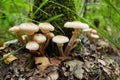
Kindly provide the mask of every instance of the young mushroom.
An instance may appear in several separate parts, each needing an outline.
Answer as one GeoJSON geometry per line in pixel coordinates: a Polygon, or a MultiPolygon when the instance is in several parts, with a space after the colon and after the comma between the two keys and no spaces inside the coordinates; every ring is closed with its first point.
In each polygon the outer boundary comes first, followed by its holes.
{"type": "Polygon", "coordinates": [[[47,47],[50,41],[54,36],[54,34],[50,31],[54,31],[54,27],[49,23],[45,22],[44,23],[40,23],[39,26],[40,29],[43,34],[48,38],[46,43],[43,49],[45,52],[46,47],[47,47]]]}
{"type": "Polygon", "coordinates": [[[64,43],[68,42],[69,40],[69,38],[65,36],[58,35],[58,36],[53,37],[52,41],[56,43],[58,47],[59,53],[61,57],[64,57],[63,48],[64,43]]]}
{"type": "Polygon", "coordinates": [[[83,31],[88,37],[88,41],[89,39],[92,43],[93,41],[93,39],[98,39],[100,37],[97,35],[97,31],[91,28],[87,29],[84,29],[83,31]]]}
{"type": "Polygon", "coordinates": [[[43,51],[45,51],[45,50],[50,42],[50,41],[54,36],[55,35],[51,32],[47,33],[46,32],[46,36],[48,39],[44,46],[43,51]]]}
{"type": "Polygon", "coordinates": [[[20,26],[20,30],[24,32],[27,36],[29,41],[32,41],[33,39],[33,34],[36,32],[38,32],[39,28],[36,24],[29,22],[27,23],[22,23],[20,26]]]}
{"type": "Polygon", "coordinates": [[[37,42],[33,41],[29,41],[26,45],[26,48],[31,51],[35,51],[39,49],[39,44],[37,42]]]}
{"type": "Polygon", "coordinates": [[[22,37],[21,34],[19,26],[14,26],[9,29],[10,32],[14,32],[17,36],[19,40],[22,45],[25,45],[25,42],[22,37]]]}
{"type": "Polygon", "coordinates": [[[42,32],[43,33],[45,34],[51,32],[49,31],[54,31],[54,27],[49,23],[45,22],[44,23],[40,23],[39,26],[39,28],[42,32]]]}
{"type": "Polygon", "coordinates": [[[44,45],[46,41],[46,37],[42,34],[38,33],[40,34],[35,34],[33,39],[39,44],[39,50],[42,56],[46,55],[45,54],[43,50],[44,45]]]}
{"type": "Polygon", "coordinates": [[[80,21],[74,21],[72,22],[66,22],[64,25],[65,28],[73,28],[75,30],[72,32],[72,36],[66,48],[65,49],[64,54],[67,55],[68,55],[73,48],[72,48],[74,44],[75,41],[80,34],[80,31],[78,30],[82,29],[86,29],[90,27],[87,25],[87,24],[79,22],[80,21]]]}

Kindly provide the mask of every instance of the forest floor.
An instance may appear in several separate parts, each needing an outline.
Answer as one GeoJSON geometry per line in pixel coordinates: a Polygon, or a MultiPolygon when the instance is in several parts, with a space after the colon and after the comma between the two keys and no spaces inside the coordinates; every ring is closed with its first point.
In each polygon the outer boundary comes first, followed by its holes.
{"type": "MultiPolygon", "coordinates": [[[[120,51],[118,50],[112,45],[104,39],[100,39],[92,43],[90,41],[86,41],[84,37],[84,39],[81,44],[82,44],[80,49],[74,50],[71,53],[68,57],[64,59],[59,57],[48,57],[50,61],[51,64],[44,70],[38,70],[36,67],[34,58],[37,56],[35,54],[31,54],[26,48],[22,49],[15,54],[14,54],[17,58],[16,60],[9,64],[9,65],[4,63],[4,60],[0,62],[0,80],[120,80],[120,51]]],[[[16,50],[22,46],[17,42],[17,43],[10,44],[9,46],[4,48],[0,50],[0,55],[3,55],[12,51],[16,50]]],[[[40,65],[43,63],[39,64],[40,65]]]]}

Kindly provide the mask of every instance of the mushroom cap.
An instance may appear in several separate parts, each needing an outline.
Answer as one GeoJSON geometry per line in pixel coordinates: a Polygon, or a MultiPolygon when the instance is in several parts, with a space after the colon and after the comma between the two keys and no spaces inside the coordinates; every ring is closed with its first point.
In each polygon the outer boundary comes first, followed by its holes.
{"type": "Polygon", "coordinates": [[[69,28],[78,28],[85,29],[90,27],[86,24],[84,23],[82,23],[79,21],[74,21],[72,22],[66,22],[64,25],[64,27],[69,28]]]}
{"type": "Polygon", "coordinates": [[[83,29],[83,32],[89,35],[92,33],[93,34],[97,34],[97,31],[95,29],[89,28],[87,29],[83,29]]]}
{"type": "Polygon", "coordinates": [[[69,40],[69,38],[65,36],[59,35],[54,37],[53,37],[52,41],[58,44],[62,44],[68,42],[69,40]]]}
{"type": "Polygon", "coordinates": [[[43,23],[40,23],[39,26],[40,30],[44,33],[46,33],[50,31],[54,31],[54,27],[49,23],[45,23],[47,22],[43,23]]]}
{"type": "Polygon", "coordinates": [[[34,51],[39,49],[39,44],[38,43],[34,41],[31,41],[26,44],[26,48],[30,50],[30,51],[34,51]]]}
{"type": "Polygon", "coordinates": [[[41,44],[39,43],[44,43],[46,41],[46,37],[42,34],[38,33],[40,34],[35,34],[33,39],[38,43],[41,44]]]}
{"type": "Polygon", "coordinates": [[[18,25],[12,27],[8,30],[11,32],[20,32],[20,29],[18,25]]]}
{"type": "Polygon", "coordinates": [[[28,23],[22,23],[20,26],[20,30],[24,32],[24,33],[28,35],[32,35],[39,30],[39,27],[35,24],[31,22],[26,22],[28,23]]]}
{"type": "Polygon", "coordinates": [[[93,38],[98,39],[100,37],[96,34],[90,34],[90,37],[93,38]]]}
{"type": "Polygon", "coordinates": [[[49,38],[53,38],[55,35],[51,32],[47,33],[46,32],[46,36],[49,38]]]}

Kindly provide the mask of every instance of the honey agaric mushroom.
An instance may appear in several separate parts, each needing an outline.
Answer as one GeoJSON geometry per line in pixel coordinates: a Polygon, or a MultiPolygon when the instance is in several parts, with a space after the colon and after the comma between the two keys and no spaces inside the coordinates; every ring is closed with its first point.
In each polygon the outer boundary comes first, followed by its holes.
{"type": "Polygon", "coordinates": [[[17,36],[19,40],[22,45],[25,45],[25,41],[23,39],[21,35],[19,26],[14,26],[9,29],[10,32],[14,32],[17,36]]]}
{"type": "Polygon", "coordinates": [[[20,26],[20,30],[24,32],[27,36],[29,41],[32,41],[33,39],[33,34],[39,30],[39,28],[36,24],[29,22],[27,23],[22,23],[20,26]]]}
{"type": "Polygon", "coordinates": [[[89,40],[92,42],[93,42],[93,39],[98,39],[100,37],[97,35],[97,31],[91,28],[87,29],[84,29],[83,32],[87,34],[85,35],[87,35],[89,40]]]}
{"type": "Polygon", "coordinates": [[[59,35],[54,37],[53,37],[52,41],[56,43],[58,47],[59,53],[61,57],[64,57],[63,48],[64,43],[68,42],[69,40],[69,38],[65,36],[59,35]]]}
{"type": "Polygon", "coordinates": [[[38,33],[40,34],[35,34],[33,39],[39,44],[39,50],[42,56],[44,56],[45,55],[43,49],[44,45],[46,41],[46,37],[42,34],[38,33]]]}
{"type": "Polygon", "coordinates": [[[90,33],[97,34],[97,31],[91,28],[87,28],[89,29],[84,29],[83,32],[87,34],[92,34],[90,33]]]}
{"type": "Polygon", "coordinates": [[[39,44],[37,42],[33,41],[29,41],[26,45],[26,48],[31,51],[35,51],[39,49],[39,44]]]}
{"type": "Polygon", "coordinates": [[[50,32],[50,31],[54,31],[54,27],[49,23],[45,22],[44,23],[40,23],[39,26],[39,28],[44,34],[50,32]]]}
{"type": "Polygon", "coordinates": [[[74,28],[74,31],[72,32],[72,36],[66,48],[65,49],[64,54],[67,55],[69,54],[72,49],[73,46],[75,41],[78,36],[79,34],[80,36],[80,31],[78,30],[83,29],[89,28],[89,26],[87,24],[79,22],[80,21],[74,21],[72,22],[66,22],[64,25],[64,27],[69,28],[74,28]]]}
{"type": "Polygon", "coordinates": [[[36,64],[38,69],[40,70],[44,70],[45,69],[49,66],[50,66],[50,63],[48,58],[46,57],[35,57],[35,64],[36,64]]]}
{"type": "Polygon", "coordinates": [[[44,23],[40,23],[39,26],[40,29],[45,36],[47,36],[48,39],[43,49],[44,50],[45,50],[49,43],[52,37],[54,37],[54,34],[49,31],[54,31],[54,27],[49,23],[45,22],[44,23]]]}
{"type": "Polygon", "coordinates": [[[4,61],[6,64],[9,64],[18,58],[13,55],[10,55],[10,53],[3,55],[4,58],[5,57],[8,56],[4,61]],[[9,55],[9,56],[8,55],[9,55]]]}
{"type": "Polygon", "coordinates": [[[54,36],[55,35],[51,32],[47,33],[46,34],[46,35],[48,39],[44,46],[43,50],[44,52],[47,47],[50,41],[54,36]]]}

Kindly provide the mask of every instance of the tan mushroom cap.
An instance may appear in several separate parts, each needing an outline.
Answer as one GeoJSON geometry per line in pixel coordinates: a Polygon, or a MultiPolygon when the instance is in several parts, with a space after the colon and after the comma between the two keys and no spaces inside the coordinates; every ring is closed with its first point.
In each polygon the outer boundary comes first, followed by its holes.
{"type": "Polygon", "coordinates": [[[20,26],[20,30],[24,32],[24,33],[28,35],[32,35],[39,30],[39,27],[35,24],[31,22],[27,22],[29,23],[22,23],[20,26]]]}
{"type": "Polygon", "coordinates": [[[69,38],[65,36],[58,35],[58,36],[53,37],[52,41],[58,44],[62,44],[68,42],[69,40],[69,38]]]}
{"type": "Polygon", "coordinates": [[[34,41],[31,41],[26,44],[26,48],[30,50],[30,51],[34,51],[39,49],[39,44],[38,43],[34,41]]]}
{"type": "Polygon", "coordinates": [[[85,29],[90,27],[86,24],[84,23],[82,23],[79,21],[74,21],[72,22],[66,22],[64,25],[64,27],[69,28],[78,28],[85,29]]]}
{"type": "Polygon", "coordinates": [[[39,26],[40,30],[44,33],[46,33],[50,31],[54,31],[54,27],[49,23],[45,23],[47,22],[43,23],[40,23],[39,26]]]}
{"type": "Polygon", "coordinates": [[[46,36],[49,38],[53,38],[55,35],[51,32],[47,33],[46,32],[46,36]]]}
{"type": "Polygon", "coordinates": [[[8,30],[11,32],[20,32],[20,30],[19,25],[18,27],[17,25],[12,27],[8,30]]]}
{"type": "Polygon", "coordinates": [[[96,34],[90,34],[90,37],[93,38],[98,39],[100,37],[96,34]]]}
{"type": "Polygon", "coordinates": [[[97,34],[97,31],[95,29],[89,28],[87,29],[83,29],[83,32],[88,33],[88,34],[91,33],[97,34]]]}
{"type": "Polygon", "coordinates": [[[41,44],[39,43],[44,43],[46,41],[46,37],[42,34],[38,33],[40,34],[35,34],[33,39],[38,43],[41,44]]]}

